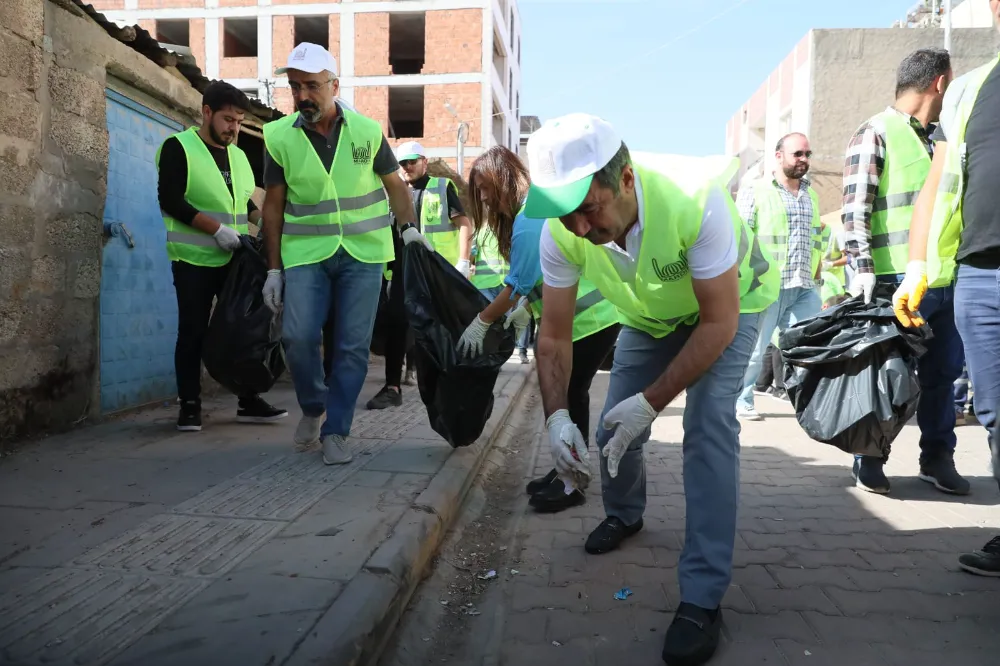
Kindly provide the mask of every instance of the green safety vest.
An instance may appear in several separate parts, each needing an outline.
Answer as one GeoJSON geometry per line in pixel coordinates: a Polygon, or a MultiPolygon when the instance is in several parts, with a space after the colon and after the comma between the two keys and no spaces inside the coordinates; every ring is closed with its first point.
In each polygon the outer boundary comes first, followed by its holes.
{"type": "Polygon", "coordinates": [[[826,304],[830,299],[844,295],[846,293],[843,281],[833,273],[828,271],[823,271],[821,277],[823,282],[821,286],[820,292],[822,303],[826,304]]]}
{"type": "MultiPolygon", "coordinates": [[[[684,179],[679,181],[662,166],[651,168],[637,162],[633,165],[641,180],[645,215],[645,225],[634,284],[625,283],[620,277],[607,250],[573,234],[559,220],[551,219],[547,223],[557,245],[569,261],[583,268],[583,273],[618,310],[621,322],[657,338],[665,337],[679,326],[696,323],[699,308],[685,254],[699,236],[707,196],[712,186],[726,186],[736,161],[726,159],[725,172],[699,172],[694,159],[684,159],[675,170],[684,179]]],[[[780,285],[780,272],[774,262],[769,259],[753,232],[737,212],[733,201],[728,199],[738,245],[738,259],[741,313],[755,313],[764,310],[778,298],[780,285]]]]}
{"type": "MultiPolygon", "coordinates": [[[[830,261],[836,261],[842,258],[844,254],[838,244],[837,238],[832,232],[831,227],[824,227],[823,235],[826,240],[825,258],[830,261]]],[[[844,265],[831,268],[827,272],[837,277],[841,284],[846,284],[846,271],[844,265]]]]}
{"type": "Polygon", "coordinates": [[[477,234],[474,251],[475,259],[474,272],[470,279],[473,285],[479,289],[487,289],[497,287],[503,284],[510,267],[500,254],[496,237],[489,228],[485,227],[477,234]]]}
{"type": "Polygon", "coordinates": [[[299,112],[264,125],[265,146],[277,164],[283,168],[287,187],[281,243],[282,263],[287,268],[318,263],[334,255],[341,246],[360,263],[383,263],[393,259],[394,253],[387,197],[380,178],[373,169],[373,160],[382,141],[382,128],[376,121],[342,107],[344,121],[331,170],[327,171],[303,129],[293,126],[299,112]]]}
{"type": "MultiPolygon", "coordinates": [[[[575,304],[572,334],[572,341],[575,342],[619,323],[619,314],[617,308],[609,301],[605,299],[595,285],[585,278],[581,278],[578,285],[577,299],[575,304]]],[[[543,310],[543,284],[541,280],[527,295],[529,306],[536,321],[540,322],[543,310]]]]}
{"type": "MultiPolygon", "coordinates": [[[[773,259],[780,273],[787,264],[788,252],[789,228],[788,214],[781,196],[771,179],[760,179],[754,185],[754,201],[757,212],[757,232],[761,244],[773,259]]],[[[811,275],[815,275],[820,263],[824,248],[821,237],[822,225],[820,220],[818,196],[812,186],[807,186],[807,193],[811,200],[813,212],[812,219],[811,275]]]]}
{"type": "Polygon", "coordinates": [[[959,102],[955,127],[945,127],[948,139],[944,166],[934,204],[926,254],[928,286],[932,288],[950,285],[955,278],[956,258],[963,227],[962,210],[965,182],[965,163],[967,147],[965,141],[967,127],[976,100],[983,84],[998,62],[997,58],[967,74],[967,81],[959,102]]]}
{"type": "Polygon", "coordinates": [[[458,227],[451,221],[449,207],[447,201],[447,190],[452,181],[446,178],[431,177],[420,199],[420,208],[421,232],[433,248],[451,264],[456,265],[459,259],[459,234],[458,227]]]}
{"type": "MultiPolygon", "coordinates": [[[[233,227],[241,234],[248,234],[247,203],[255,187],[254,174],[245,153],[235,145],[230,144],[227,148],[231,174],[232,188],[231,192],[206,144],[197,134],[198,128],[192,127],[187,130],[171,135],[179,141],[185,153],[187,164],[187,180],[184,199],[197,210],[224,225],[233,227]]],[[[219,247],[214,237],[179,221],[161,210],[166,228],[167,252],[170,261],[182,261],[196,266],[216,267],[226,265],[231,259],[232,253],[219,247]]],[[[158,173],[162,143],[154,157],[158,173]]]]}
{"type": "Polygon", "coordinates": [[[871,242],[870,249],[876,275],[901,274],[905,272],[908,261],[909,242],[909,230],[913,214],[913,207],[930,169],[931,159],[927,149],[908,122],[895,112],[886,111],[873,118],[883,122],[885,129],[886,153],[885,164],[870,218],[871,242]]]}

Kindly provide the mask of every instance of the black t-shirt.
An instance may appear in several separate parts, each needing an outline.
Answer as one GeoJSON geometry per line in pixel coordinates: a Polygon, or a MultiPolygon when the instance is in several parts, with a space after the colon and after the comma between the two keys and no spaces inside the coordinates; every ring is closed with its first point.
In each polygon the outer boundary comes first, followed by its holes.
{"type": "MultiPolygon", "coordinates": [[[[158,187],[158,196],[160,208],[173,218],[189,226],[199,211],[185,199],[188,169],[186,154],[178,139],[173,136],[165,140],[160,153],[158,187]]],[[[232,192],[232,180],[227,149],[215,147],[205,144],[216,163],[231,194],[232,192]]],[[[247,214],[258,209],[251,199],[247,200],[247,214]]]]}
{"type": "MultiPolygon", "coordinates": [[[[966,131],[967,158],[966,179],[962,209],[964,227],[957,255],[957,262],[987,269],[1000,269],[1000,66],[990,73],[976,99],[966,131]]],[[[948,140],[940,126],[933,138],[937,140],[948,140]]]]}

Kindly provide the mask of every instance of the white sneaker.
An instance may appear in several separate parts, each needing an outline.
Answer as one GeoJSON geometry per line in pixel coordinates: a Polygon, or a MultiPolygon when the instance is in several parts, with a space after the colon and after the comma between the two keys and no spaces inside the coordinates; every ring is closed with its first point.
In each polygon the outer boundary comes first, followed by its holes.
{"type": "Polygon", "coordinates": [[[350,462],[353,458],[347,446],[346,440],[343,436],[337,435],[328,435],[322,439],[323,460],[324,464],[329,465],[345,464],[350,462]]]}
{"type": "Polygon", "coordinates": [[[762,421],[763,417],[758,413],[756,411],[754,407],[750,407],[746,408],[737,408],[737,417],[744,420],[751,421],[762,421]]]}
{"type": "Polygon", "coordinates": [[[312,417],[303,415],[295,431],[293,440],[297,450],[302,451],[309,449],[319,443],[320,431],[321,427],[322,417],[312,417]]]}

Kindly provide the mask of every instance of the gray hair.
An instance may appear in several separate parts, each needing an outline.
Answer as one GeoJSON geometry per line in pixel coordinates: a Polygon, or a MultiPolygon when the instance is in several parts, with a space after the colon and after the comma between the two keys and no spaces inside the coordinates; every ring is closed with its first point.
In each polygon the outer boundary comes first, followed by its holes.
{"type": "Polygon", "coordinates": [[[626,166],[632,165],[629,150],[623,141],[621,146],[615,154],[607,164],[594,174],[594,180],[603,188],[610,189],[615,196],[619,195],[622,174],[626,166]]]}
{"type": "Polygon", "coordinates": [[[951,68],[950,54],[947,50],[935,48],[923,48],[915,51],[904,58],[897,71],[896,98],[900,97],[904,93],[910,91],[924,91],[939,77],[946,74],[951,68]]]}

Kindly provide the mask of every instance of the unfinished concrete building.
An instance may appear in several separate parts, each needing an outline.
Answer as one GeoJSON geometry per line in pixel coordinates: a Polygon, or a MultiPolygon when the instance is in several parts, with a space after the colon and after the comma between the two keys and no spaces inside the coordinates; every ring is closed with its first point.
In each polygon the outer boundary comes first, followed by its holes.
{"type": "Polygon", "coordinates": [[[306,41],[322,44],[337,58],[340,70],[342,98],[360,112],[378,120],[394,145],[406,140],[419,139],[432,158],[441,158],[455,169],[459,128],[463,125],[465,172],[475,157],[492,145],[504,145],[517,152],[520,134],[520,19],[516,0],[397,0],[393,2],[273,0],[98,0],[93,5],[118,23],[141,25],[176,50],[190,50],[208,78],[223,78],[265,103],[289,113],[293,106],[285,77],[275,77],[274,68],[283,65],[295,43],[306,41]]]}

